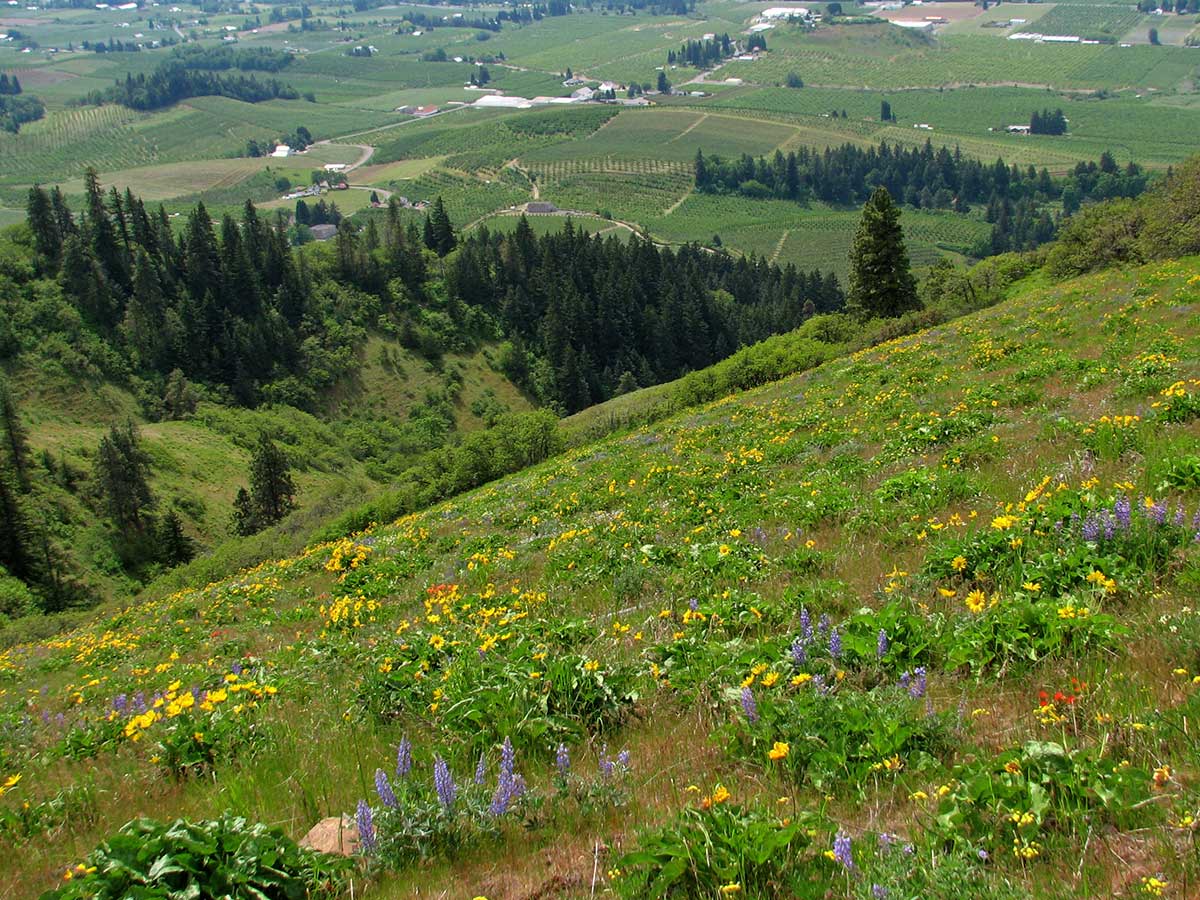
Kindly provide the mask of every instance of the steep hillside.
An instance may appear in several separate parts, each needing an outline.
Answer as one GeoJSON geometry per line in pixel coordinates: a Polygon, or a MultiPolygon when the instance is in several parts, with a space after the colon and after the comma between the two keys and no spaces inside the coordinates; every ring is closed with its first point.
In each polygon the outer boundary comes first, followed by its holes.
{"type": "MultiPolygon", "coordinates": [[[[93,474],[98,444],[112,426],[134,421],[149,459],[149,484],[159,510],[175,510],[200,553],[233,539],[231,521],[237,489],[248,484],[251,453],[259,432],[269,433],[285,453],[294,469],[303,524],[292,523],[298,531],[382,488],[396,474],[388,460],[403,460],[493,423],[498,415],[532,409],[530,403],[490,363],[490,346],[469,355],[450,353],[433,363],[391,339],[374,334],[363,342],[350,374],[340,379],[313,414],[283,404],[246,409],[213,399],[199,401],[194,411],[176,419],[147,419],[147,403],[119,385],[62,371],[52,357],[25,354],[6,374],[34,459],[38,461],[40,508],[54,510],[51,531],[66,564],[100,599],[135,595],[142,584],[122,566],[113,549],[112,526],[98,514],[93,474]],[[57,472],[74,473],[66,477],[43,477],[47,458],[57,472]]],[[[140,574],[153,578],[155,568],[140,574]]]]}
{"type": "Polygon", "coordinates": [[[1197,531],[1200,527],[1200,260],[1193,258],[1051,283],[1036,274],[998,306],[584,447],[436,507],[221,581],[132,608],[66,635],[0,654],[0,837],[7,853],[0,894],[20,897],[101,877],[71,868],[134,813],[212,818],[228,809],[300,836],[319,818],[346,812],[372,824],[366,896],[525,897],[843,897],[1194,896],[1198,881],[1195,717],[1200,709],[1197,531]]]}

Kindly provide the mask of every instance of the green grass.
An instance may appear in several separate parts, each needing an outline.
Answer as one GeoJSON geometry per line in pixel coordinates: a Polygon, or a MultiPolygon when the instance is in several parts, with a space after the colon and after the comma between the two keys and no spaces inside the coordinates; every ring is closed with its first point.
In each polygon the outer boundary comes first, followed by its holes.
{"type": "Polygon", "coordinates": [[[780,35],[763,58],[754,62],[732,61],[720,71],[723,77],[737,77],[760,84],[783,84],[789,72],[798,72],[807,84],[878,89],[932,87],[943,85],[1021,83],[1062,88],[1111,89],[1134,88],[1170,91],[1193,77],[1200,63],[1191,52],[1182,48],[1137,46],[1053,45],[972,35],[950,35],[926,41],[888,26],[879,26],[873,35],[868,28],[831,29],[807,35],[780,35]]]}

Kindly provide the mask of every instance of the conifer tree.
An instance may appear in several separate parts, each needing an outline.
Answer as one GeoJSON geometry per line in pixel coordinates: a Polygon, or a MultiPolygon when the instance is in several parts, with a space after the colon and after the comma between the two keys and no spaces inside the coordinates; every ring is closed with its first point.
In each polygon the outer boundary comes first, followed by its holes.
{"type": "Polygon", "coordinates": [[[886,188],[878,187],[864,206],[850,254],[850,272],[847,300],[848,310],[862,318],[899,316],[906,311],[920,307],[899,220],[900,212],[886,188]]]}
{"type": "Polygon", "coordinates": [[[290,466],[285,456],[265,432],[260,434],[251,462],[251,500],[255,517],[260,529],[279,521],[295,507],[295,497],[296,489],[290,473],[290,466]]]}
{"type": "Polygon", "coordinates": [[[20,419],[19,413],[7,384],[0,381],[0,427],[3,431],[5,463],[12,470],[17,484],[22,492],[28,492],[30,488],[28,457],[29,453],[27,433],[20,419]]]}
{"type": "Polygon", "coordinates": [[[124,428],[112,427],[109,434],[101,439],[95,466],[96,481],[109,517],[123,531],[142,531],[146,523],[147,512],[155,504],[147,480],[150,457],[141,449],[138,431],[132,422],[127,422],[124,428]]]}
{"type": "Polygon", "coordinates": [[[173,509],[168,511],[163,515],[158,528],[158,541],[161,561],[169,566],[181,565],[191,560],[195,554],[195,548],[193,542],[184,532],[182,522],[177,513],[173,509]]]}

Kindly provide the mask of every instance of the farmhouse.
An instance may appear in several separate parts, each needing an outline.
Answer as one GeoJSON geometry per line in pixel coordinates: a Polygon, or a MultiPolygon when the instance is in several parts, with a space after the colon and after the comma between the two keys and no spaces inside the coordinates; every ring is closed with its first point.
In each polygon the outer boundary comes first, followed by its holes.
{"type": "Polygon", "coordinates": [[[1006,131],[1010,133],[1023,134],[1029,134],[1031,130],[1031,126],[1028,124],[1014,124],[1006,126],[1006,131]]]}
{"type": "Polygon", "coordinates": [[[278,144],[272,153],[271,156],[275,158],[288,158],[292,153],[292,148],[285,144],[278,144]]]}
{"type": "Polygon", "coordinates": [[[432,116],[439,112],[439,107],[431,105],[425,105],[423,106],[417,106],[410,111],[412,116],[422,118],[432,116]]]}

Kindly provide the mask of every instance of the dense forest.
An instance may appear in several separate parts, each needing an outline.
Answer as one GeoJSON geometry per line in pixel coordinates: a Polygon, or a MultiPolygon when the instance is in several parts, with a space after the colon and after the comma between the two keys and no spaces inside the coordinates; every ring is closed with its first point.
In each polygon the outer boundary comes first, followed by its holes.
{"type": "Polygon", "coordinates": [[[272,99],[297,99],[300,95],[295,89],[274,79],[260,81],[252,75],[218,75],[206,70],[189,69],[185,61],[177,59],[163,61],[148,77],[143,72],[137,75],[127,74],[124,80],[118,79],[110,88],[89,93],[83,101],[90,104],[117,103],[133,109],[144,111],[162,108],[192,97],[203,96],[224,96],[250,103],[254,103],[272,99]]]}
{"type": "Polygon", "coordinates": [[[23,124],[41,119],[46,111],[44,105],[38,98],[25,94],[18,96],[9,94],[0,96],[0,129],[12,133],[17,133],[23,124]]]}
{"type": "Polygon", "coordinates": [[[514,233],[505,236],[481,229],[461,243],[446,276],[451,295],[496,317],[511,341],[504,363],[508,376],[544,401],[573,412],[627,390],[667,380],[725,358],[740,347],[795,327],[813,314],[840,309],[845,299],[835,276],[769,265],[765,260],[738,258],[689,245],[673,251],[636,239],[627,244],[614,238],[602,239],[570,227],[559,233],[536,237],[523,217],[514,233]]]}
{"type": "Polygon", "coordinates": [[[234,68],[245,71],[256,71],[277,72],[290,65],[294,58],[293,54],[283,51],[262,47],[244,48],[225,45],[215,46],[203,46],[196,44],[188,44],[173,51],[172,58],[178,59],[189,69],[214,70],[219,71],[234,68]]]}
{"type": "Polygon", "coordinates": [[[1149,176],[1134,162],[1121,169],[1109,153],[1103,153],[1099,162],[1079,163],[1067,177],[1055,178],[1044,168],[1010,166],[1000,157],[991,166],[943,146],[935,151],[928,140],[920,149],[886,144],[865,149],[849,144],[820,151],[805,148],[785,154],[778,150],[771,159],[746,155],[730,160],[697,152],[694,168],[695,188],[706,193],[740,193],[744,196],[849,205],[864,202],[878,185],[885,187],[897,201],[911,207],[969,212],[974,204],[987,204],[987,221],[993,225],[992,235],[972,252],[978,256],[1035,247],[1053,238],[1057,226],[1049,205],[1060,202],[1063,215],[1070,215],[1086,202],[1140,196],[1149,184],[1149,176]]]}

